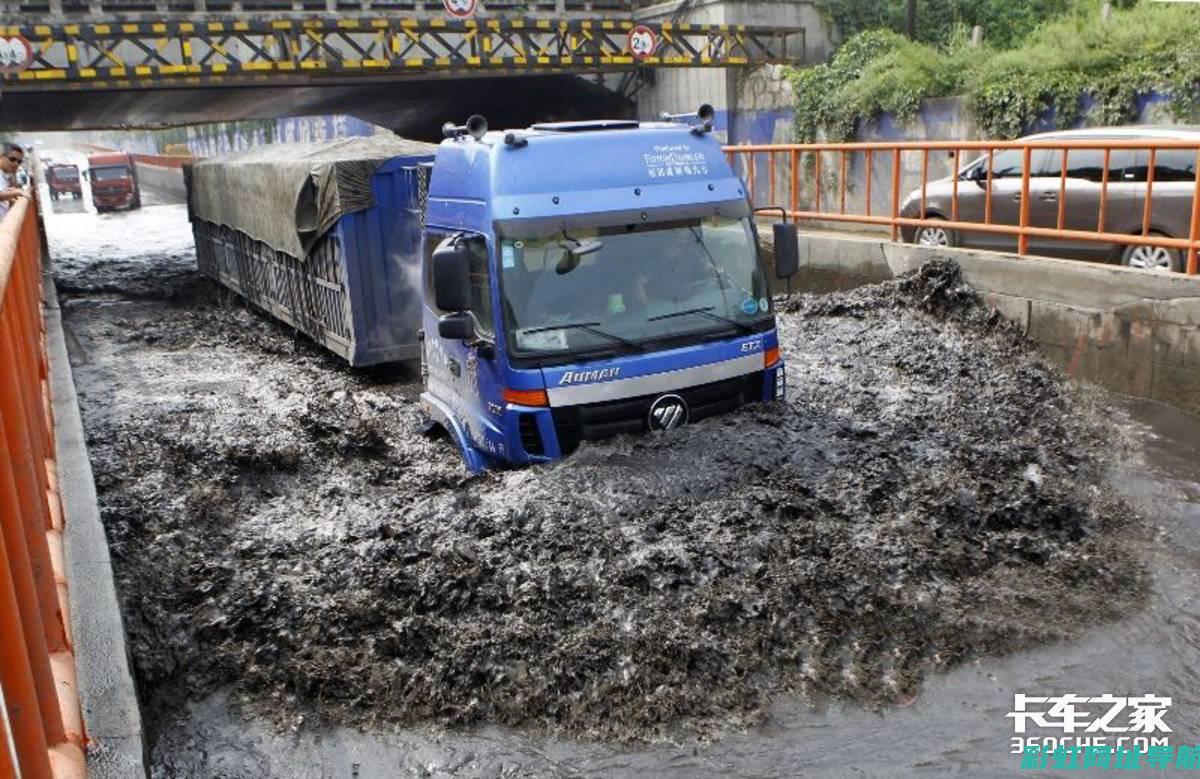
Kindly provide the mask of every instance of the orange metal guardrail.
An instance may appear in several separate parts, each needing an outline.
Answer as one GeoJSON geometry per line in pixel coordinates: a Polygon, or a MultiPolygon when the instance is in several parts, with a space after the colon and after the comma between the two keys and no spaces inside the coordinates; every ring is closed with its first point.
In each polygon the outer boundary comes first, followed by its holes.
{"type": "Polygon", "coordinates": [[[1060,240],[1163,247],[1184,251],[1186,273],[1196,275],[1200,248],[1200,141],[1169,139],[1060,139],[1052,140],[815,143],[799,144],[736,145],[723,147],[732,165],[740,167],[754,206],[778,205],[780,191],[786,193],[785,211],[794,219],[890,226],[892,240],[897,240],[903,227],[938,227],[955,231],[989,233],[1017,236],[1017,253],[1028,254],[1030,237],[1060,240]],[[1152,233],[1156,156],[1161,150],[1186,150],[1196,153],[1188,237],[1160,235],[1152,233]],[[1148,158],[1144,197],[1140,231],[1127,233],[1106,231],[1110,187],[1111,153],[1120,150],[1146,151],[1148,158]],[[1095,230],[1066,229],[1068,164],[1072,150],[1102,150],[1103,168],[1095,230]],[[1030,188],[1033,152],[1042,149],[1062,152],[1055,228],[1030,224],[1030,188]],[[1022,160],[1019,214],[1015,225],[993,219],[994,156],[998,150],[1020,149],[1022,160]],[[964,151],[986,155],[985,208],[983,221],[962,220],[959,210],[959,190],[964,151]],[[944,218],[929,218],[926,206],[931,152],[946,152],[952,157],[954,178],[951,213],[944,218]],[[902,216],[901,176],[905,154],[920,154],[919,207],[916,216],[902,216]],[[890,196],[887,214],[872,213],[873,164],[882,154],[891,157],[890,196]],[[865,157],[865,213],[852,213],[847,209],[848,165],[857,153],[865,157]],[[837,159],[835,207],[822,208],[822,158],[831,154],[837,159]],[[759,160],[765,161],[767,170],[766,202],[758,202],[757,193],[763,190],[759,160]],[[808,188],[803,186],[802,175],[811,174],[808,188]],[[804,189],[812,192],[806,203],[801,195],[804,189]]]}
{"type": "Polygon", "coordinates": [[[28,198],[17,199],[0,225],[0,492],[0,776],[76,778],[85,776],[84,735],[76,685],[63,552],[63,514],[59,498],[41,292],[41,249],[36,208],[28,198]]]}

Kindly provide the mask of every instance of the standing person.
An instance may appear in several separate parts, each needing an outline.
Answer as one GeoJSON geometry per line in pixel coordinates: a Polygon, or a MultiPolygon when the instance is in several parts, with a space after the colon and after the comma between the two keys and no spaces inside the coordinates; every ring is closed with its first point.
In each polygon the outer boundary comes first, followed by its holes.
{"type": "Polygon", "coordinates": [[[24,159],[24,150],[19,146],[12,143],[3,143],[3,155],[0,158],[0,218],[6,215],[12,204],[19,198],[27,197],[27,193],[17,185],[17,173],[24,159]]]}

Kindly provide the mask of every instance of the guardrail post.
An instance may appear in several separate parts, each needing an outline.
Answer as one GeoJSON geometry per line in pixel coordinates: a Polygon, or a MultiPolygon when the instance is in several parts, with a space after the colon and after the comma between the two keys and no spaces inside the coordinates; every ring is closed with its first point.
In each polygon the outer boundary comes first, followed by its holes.
{"type": "Polygon", "coordinates": [[[1200,149],[1198,149],[1196,159],[1196,177],[1194,186],[1189,235],[1190,245],[1188,249],[1186,260],[1186,271],[1188,275],[1196,275],[1198,270],[1197,265],[1197,242],[1200,237],[1200,149]]]}
{"type": "Polygon", "coordinates": [[[799,150],[792,148],[790,152],[790,209],[793,213],[799,210],[799,150]]]}
{"type": "Polygon", "coordinates": [[[1025,146],[1022,151],[1023,159],[1020,199],[1019,224],[1020,230],[1018,237],[1018,255],[1024,255],[1028,254],[1028,247],[1029,237],[1026,231],[1029,223],[1029,211],[1030,207],[1029,198],[1032,150],[1029,146],[1025,146]]]}
{"type": "Polygon", "coordinates": [[[899,237],[899,226],[897,221],[900,211],[900,171],[901,151],[899,145],[893,148],[893,162],[891,196],[891,228],[890,233],[892,241],[897,241],[899,237]]]}

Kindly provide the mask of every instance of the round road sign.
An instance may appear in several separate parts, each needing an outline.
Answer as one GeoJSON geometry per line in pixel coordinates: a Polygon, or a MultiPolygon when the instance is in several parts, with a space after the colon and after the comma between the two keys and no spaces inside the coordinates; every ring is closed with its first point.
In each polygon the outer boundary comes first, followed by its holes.
{"type": "Polygon", "coordinates": [[[645,60],[654,55],[658,44],[657,34],[651,29],[644,25],[638,25],[631,29],[628,34],[627,48],[632,56],[638,60],[645,60]]]}
{"type": "Polygon", "coordinates": [[[472,17],[476,12],[478,5],[478,0],[443,0],[443,4],[447,13],[456,18],[464,19],[472,17]]]}
{"type": "Polygon", "coordinates": [[[0,38],[0,71],[7,72],[13,72],[26,69],[33,61],[33,50],[27,40],[21,36],[9,36],[0,38]]]}

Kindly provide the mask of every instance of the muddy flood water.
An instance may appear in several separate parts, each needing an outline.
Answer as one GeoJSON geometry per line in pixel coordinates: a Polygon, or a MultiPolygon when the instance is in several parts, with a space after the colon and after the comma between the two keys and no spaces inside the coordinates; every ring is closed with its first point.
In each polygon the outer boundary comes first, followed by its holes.
{"type": "Polygon", "coordinates": [[[1183,414],[1068,384],[962,284],[952,263],[932,263],[911,278],[839,295],[796,297],[779,319],[791,390],[787,402],[749,408],[664,435],[595,443],[555,466],[468,477],[448,442],[418,434],[417,386],[403,369],[354,371],[198,276],[183,205],[158,205],[127,214],[48,213],[50,247],[103,516],[112,550],[155,777],[324,777],[602,775],[872,776],[1018,773],[1020,757],[1012,753],[1014,695],[1168,695],[1172,745],[1200,741],[1200,422],[1183,414]]]}

